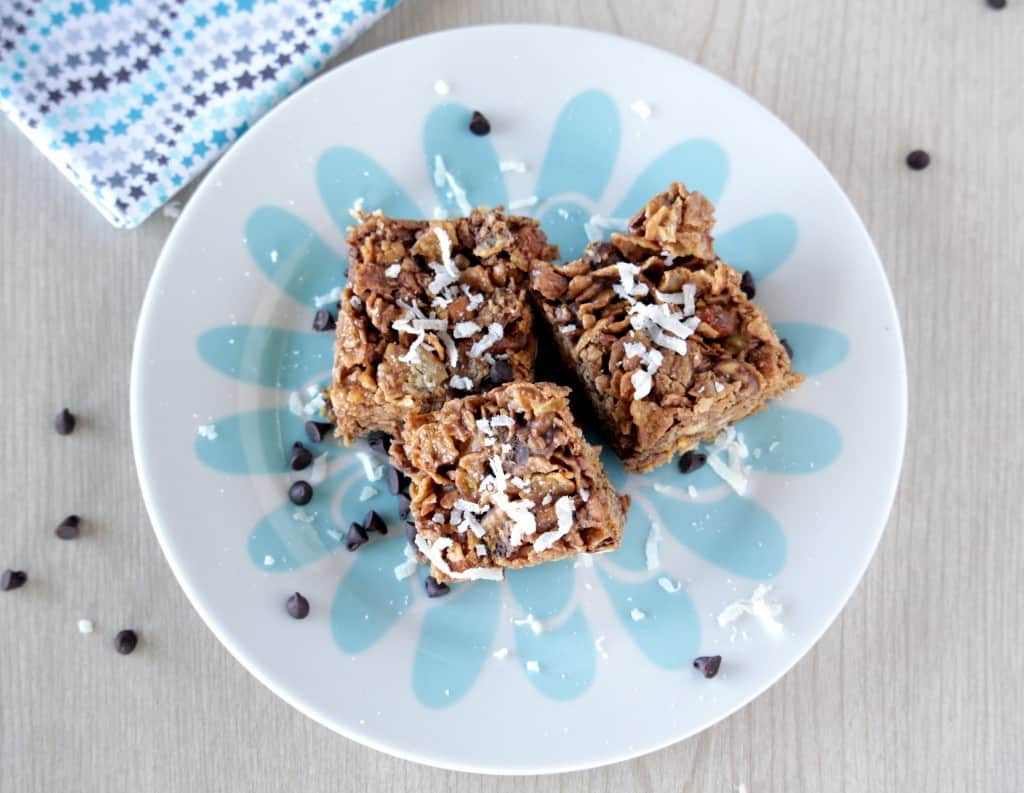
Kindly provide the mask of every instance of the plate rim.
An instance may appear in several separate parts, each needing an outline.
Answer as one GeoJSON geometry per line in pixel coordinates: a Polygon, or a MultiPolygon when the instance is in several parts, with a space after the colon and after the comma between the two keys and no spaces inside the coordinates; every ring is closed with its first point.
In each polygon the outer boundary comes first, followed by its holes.
{"type": "Polygon", "coordinates": [[[558,774],[593,769],[631,760],[657,752],[692,737],[731,717],[777,684],[812,650],[845,610],[868,570],[890,521],[903,470],[908,424],[908,372],[901,320],[893,292],[879,253],[863,220],[843,187],[807,143],[782,119],[739,86],[675,52],[620,35],[575,26],[528,23],[499,23],[453,27],[402,39],[363,53],[319,74],[268,111],[252,126],[255,130],[266,119],[287,113],[297,98],[325,79],[337,80],[355,63],[416,42],[463,33],[494,34],[513,29],[599,38],[618,46],[624,43],[676,59],[738,96],[756,112],[765,113],[781,125],[823,172],[856,222],[852,228],[865,242],[884,287],[885,307],[893,318],[893,343],[901,364],[893,415],[898,435],[895,472],[880,503],[886,515],[877,528],[870,547],[833,615],[805,638],[804,645],[779,672],[732,707],[693,728],[641,748],[610,751],[595,760],[528,768],[489,767],[440,759],[384,741],[337,723],[310,703],[303,702],[264,672],[258,660],[247,656],[230,635],[230,630],[208,609],[173,548],[167,528],[154,507],[156,485],[147,475],[139,438],[143,431],[139,416],[141,408],[140,379],[142,350],[159,296],[159,284],[168,274],[174,250],[197,205],[216,183],[217,174],[246,147],[234,144],[205,172],[165,240],[148,281],[136,325],[130,366],[129,405],[133,458],[146,511],[162,553],[192,607],[230,655],[259,682],[297,711],[334,733],[359,744],[403,760],[445,770],[496,776],[558,774]]]}

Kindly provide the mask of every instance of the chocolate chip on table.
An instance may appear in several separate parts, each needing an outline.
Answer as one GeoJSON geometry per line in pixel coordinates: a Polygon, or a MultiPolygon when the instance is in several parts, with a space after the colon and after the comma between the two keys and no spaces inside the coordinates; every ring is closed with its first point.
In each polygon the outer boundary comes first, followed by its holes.
{"type": "Polygon", "coordinates": [[[388,533],[388,529],[385,522],[375,510],[370,510],[364,517],[361,526],[368,532],[375,532],[383,535],[388,533]]]}
{"type": "Polygon", "coordinates": [[[406,493],[399,493],[397,497],[398,501],[398,513],[400,518],[404,520],[408,518],[411,512],[411,497],[406,493]]]}
{"type": "Polygon", "coordinates": [[[120,654],[125,655],[131,654],[137,648],[138,637],[135,631],[130,629],[126,629],[121,631],[115,636],[114,643],[115,650],[120,654]]]}
{"type": "Polygon", "coordinates": [[[906,158],[906,163],[909,168],[913,170],[922,170],[928,167],[930,163],[930,156],[925,150],[914,150],[909,153],[906,158]]]}
{"type": "Polygon", "coordinates": [[[303,480],[298,480],[291,485],[289,489],[288,495],[291,502],[296,505],[301,506],[308,504],[311,500],[313,496],[313,488],[309,483],[303,480]]]}
{"type": "Polygon", "coordinates": [[[312,327],[314,331],[322,332],[334,330],[336,326],[336,321],[332,314],[327,309],[320,309],[315,312],[312,327]]]}
{"type": "Polygon", "coordinates": [[[507,360],[497,358],[491,366],[490,371],[487,378],[490,385],[494,386],[498,386],[513,380],[513,371],[511,365],[507,360]]]}
{"type": "Polygon", "coordinates": [[[387,482],[389,492],[394,495],[408,491],[409,483],[409,479],[396,468],[392,466],[388,469],[387,482]]]}
{"type": "Polygon", "coordinates": [[[59,538],[63,540],[72,540],[78,538],[80,534],[80,519],[78,515],[71,514],[67,516],[54,530],[54,534],[59,538]]]}
{"type": "Polygon", "coordinates": [[[686,452],[681,455],[678,461],[678,467],[680,472],[684,474],[689,474],[694,472],[704,466],[707,460],[707,456],[705,453],[697,452],[691,450],[686,452]]]}
{"type": "Polygon", "coordinates": [[[792,361],[794,353],[792,347],[787,339],[783,338],[779,340],[782,347],[783,347],[791,361],[792,361]]]}
{"type": "Polygon", "coordinates": [[[329,437],[334,425],[326,422],[307,421],[304,425],[304,429],[308,439],[314,443],[319,443],[323,441],[325,437],[329,437]]]}
{"type": "Polygon", "coordinates": [[[719,654],[714,656],[701,656],[694,659],[693,663],[693,667],[702,673],[705,678],[714,678],[718,672],[723,658],[719,654]]]}
{"type": "Polygon", "coordinates": [[[310,609],[308,600],[297,591],[286,600],[286,608],[287,612],[292,618],[300,620],[308,616],[310,609]]]}
{"type": "Polygon", "coordinates": [[[349,527],[346,538],[346,548],[350,551],[355,551],[368,541],[368,536],[366,531],[359,523],[352,522],[349,527]]]}
{"type": "Polygon", "coordinates": [[[446,595],[450,592],[450,587],[445,583],[440,583],[432,576],[427,576],[424,581],[426,594],[431,598],[440,597],[446,595]]]}
{"type": "Polygon", "coordinates": [[[367,444],[372,451],[385,456],[389,453],[391,442],[391,436],[382,431],[371,431],[367,437],[367,444]]]}
{"type": "Polygon", "coordinates": [[[76,417],[67,408],[63,408],[56,416],[54,422],[54,428],[57,434],[64,436],[69,435],[74,431],[76,423],[76,417]]]}
{"type": "Polygon", "coordinates": [[[748,299],[754,299],[756,292],[756,287],[754,277],[750,271],[744,271],[741,278],[740,289],[748,299]]]}
{"type": "Polygon", "coordinates": [[[292,470],[302,470],[308,467],[313,462],[313,455],[300,441],[293,444],[289,465],[292,470]]]}
{"type": "Polygon", "coordinates": [[[489,120],[483,114],[478,111],[473,111],[471,119],[469,123],[469,128],[472,133],[479,136],[487,135],[491,130],[491,126],[489,120]]]}
{"type": "Polygon", "coordinates": [[[8,569],[5,569],[0,576],[0,591],[8,591],[20,588],[27,582],[27,575],[24,571],[8,569]]]}

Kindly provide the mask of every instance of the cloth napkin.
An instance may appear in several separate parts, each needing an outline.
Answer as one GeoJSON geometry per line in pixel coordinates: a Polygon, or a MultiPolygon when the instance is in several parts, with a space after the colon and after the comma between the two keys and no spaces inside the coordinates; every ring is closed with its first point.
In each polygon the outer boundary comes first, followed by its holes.
{"type": "Polygon", "coordinates": [[[256,119],[305,82],[331,58],[399,2],[393,0],[0,0],[0,108],[116,227],[135,227],[163,204],[249,129],[256,119]]]}

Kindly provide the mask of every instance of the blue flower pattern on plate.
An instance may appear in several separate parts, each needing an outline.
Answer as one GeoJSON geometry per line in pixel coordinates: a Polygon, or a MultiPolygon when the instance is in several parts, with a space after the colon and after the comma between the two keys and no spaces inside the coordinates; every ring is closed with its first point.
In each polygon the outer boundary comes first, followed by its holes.
{"type": "MultiPolygon", "coordinates": [[[[516,619],[514,656],[537,691],[555,700],[572,699],[587,690],[597,673],[598,647],[575,583],[579,562],[567,561],[509,573],[504,584],[478,583],[458,586],[444,599],[427,600],[422,587],[425,570],[401,582],[391,572],[403,559],[404,538],[394,500],[377,481],[370,499],[362,462],[338,445],[326,442],[314,451],[326,454],[331,471],[301,511],[285,500],[251,530],[248,549],[253,564],[272,572],[291,571],[339,551],[346,522],[374,508],[394,530],[352,555],[329,614],[335,644],[345,653],[360,654],[381,639],[415,604],[425,612],[410,673],[416,699],[431,709],[452,706],[471,689],[494,650],[500,619],[516,619]],[[546,627],[538,634],[521,620],[529,613],[546,627]],[[540,671],[528,671],[526,660],[537,661],[540,671]]],[[[596,575],[624,630],[651,664],[672,670],[688,665],[700,647],[700,620],[685,587],[671,593],[657,581],[672,570],[647,570],[645,546],[653,523],[664,527],[664,535],[730,575],[759,582],[773,579],[786,565],[787,546],[784,528],[756,501],[738,496],[706,468],[682,479],[670,464],[646,475],[628,475],[612,453],[602,458],[616,487],[634,497],[621,550],[595,559],[596,575]]],[[[325,380],[331,368],[331,335],[261,326],[225,325],[202,333],[197,342],[199,357],[229,378],[280,392],[280,406],[223,417],[216,422],[217,441],[196,438],[195,451],[202,463],[224,474],[287,476],[286,452],[302,432],[303,419],[286,405],[289,392],[325,380]]],[[[570,100],[557,118],[537,180],[535,212],[566,259],[579,256],[587,240],[583,225],[601,203],[620,147],[620,115],[614,101],[602,91],[587,91],[570,100]]],[[[252,259],[269,279],[298,304],[312,308],[317,297],[335,288],[345,267],[344,255],[327,244],[302,220],[282,207],[265,206],[251,212],[244,235],[252,259]]],[[[830,465],[842,452],[838,429],[820,417],[776,404],[737,426],[749,446],[764,452],[748,461],[754,471],[784,475],[810,475],[830,465]]],[[[508,204],[509,198],[499,158],[490,137],[478,137],[467,130],[471,109],[450,102],[436,107],[426,121],[423,138],[425,165],[431,174],[438,154],[473,205],[508,204]]],[[[424,217],[423,211],[380,165],[362,152],[341,145],[321,153],[315,179],[326,211],[341,231],[351,222],[347,211],[357,202],[399,217],[424,217]]],[[[712,140],[689,139],[665,150],[644,169],[610,214],[625,218],[671,181],[679,180],[717,202],[729,181],[729,158],[712,140]]],[[[796,246],[799,227],[790,215],[779,213],[756,217],[718,235],[715,246],[723,259],[762,280],[783,265],[796,246]]],[[[776,326],[792,342],[797,370],[818,376],[840,364],[849,352],[847,337],[833,329],[794,321],[776,326]]],[[[435,185],[438,206],[457,215],[458,200],[447,184],[435,185]]]]}

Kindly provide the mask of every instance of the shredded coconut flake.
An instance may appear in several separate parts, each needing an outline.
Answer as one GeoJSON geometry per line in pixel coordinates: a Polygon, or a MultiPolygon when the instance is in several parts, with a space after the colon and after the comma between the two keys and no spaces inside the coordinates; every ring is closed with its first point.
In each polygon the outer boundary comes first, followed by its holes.
{"type": "Polygon", "coordinates": [[[589,491],[585,488],[579,488],[579,494],[582,502],[586,503],[589,501],[590,495],[589,491]]]}
{"type": "Polygon", "coordinates": [[[270,555],[265,555],[263,561],[264,566],[270,566],[274,565],[275,561],[274,557],[270,555]]]}
{"type": "Polygon", "coordinates": [[[377,481],[381,479],[383,475],[383,465],[379,464],[372,458],[370,454],[364,451],[357,451],[356,454],[363,467],[366,478],[370,481],[377,481]]]}
{"type": "Polygon", "coordinates": [[[646,121],[651,117],[652,111],[651,106],[644,100],[638,99],[630,104],[630,110],[642,120],[646,121]]]}
{"type": "Polygon", "coordinates": [[[688,485],[687,490],[689,497],[694,500],[697,500],[699,495],[697,490],[695,486],[691,484],[692,485],[688,485]]]}
{"type": "Polygon", "coordinates": [[[418,566],[418,561],[416,553],[412,546],[406,543],[403,550],[405,560],[394,568],[394,574],[397,580],[404,580],[414,575],[418,566]]]}
{"type": "Polygon", "coordinates": [[[303,414],[307,416],[312,416],[320,414],[322,410],[326,407],[326,402],[323,394],[319,392],[303,406],[303,414]]]}
{"type": "Polygon", "coordinates": [[[540,673],[540,667],[539,663],[535,660],[526,660],[525,666],[528,672],[533,673],[540,673]]]}
{"type": "Polygon", "coordinates": [[[661,576],[657,580],[658,585],[666,592],[671,594],[679,591],[682,587],[681,583],[677,581],[673,581],[669,578],[665,576],[661,576]]]}
{"type": "Polygon", "coordinates": [[[648,371],[641,369],[637,369],[632,374],[630,379],[634,390],[633,396],[634,400],[642,400],[650,393],[653,383],[653,379],[648,371]]]}
{"type": "Polygon", "coordinates": [[[481,543],[476,545],[475,549],[478,556],[483,557],[488,555],[487,546],[481,543]]]}
{"type": "Polygon", "coordinates": [[[78,620],[77,625],[78,631],[82,634],[91,634],[94,630],[94,624],[92,620],[84,618],[78,620]]]}
{"type": "Polygon", "coordinates": [[[499,170],[503,173],[513,172],[520,173],[526,173],[527,169],[526,163],[522,161],[503,160],[499,162],[499,170]]]}
{"type": "Polygon", "coordinates": [[[604,634],[595,639],[594,644],[596,650],[602,659],[608,659],[609,655],[603,645],[607,638],[604,634]]]}
{"type": "Polygon", "coordinates": [[[473,344],[468,353],[469,357],[474,358],[478,358],[488,349],[504,337],[504,330],[502,325],[498,323],[491,323],[485,336],[473,344]]]}
{"type": "Polygon", "coordinates": [[[565,335],[569,335],[577,330],[577,325],[573,323],[566,323],[560,327],[560,331],[565,335]]]}
{"type": "Polygon", "coordinates": [[[509,653],[509,648],[503,647],[498,649],[492,653],[492,657],[498,660],[504,660],[508,657],[509,653]]]}
{"type": "Polygon", "coordinates": [[[401,263],[394,263],[385,268],[384,273],[386,277],[392,279],[397,278],[400,273],[402,268],[401,263]]]}
{"type": "Polygon", "coordinates": [[[782,613],[782,605],[778,603],[770,603],[764,597],[772,590],[772,586],[762,584],[757,586],[749,600],[738,600],[728,605],[718,614],[717,621],[721,627],[726,627],[740,619],[743,615],[748,614],[758,619],[764,629],[771,633],[779,633],[783,627],[777,618],[782,613]]]}
{"type": "Polygon", "coordinates": [[[446,166],[443,158],[439,153],[435,157],[434,179],[435,183],[439,187],[447,186],[460,211],[465,215],[471,214],[472,210],[472,206],[469,202],[465,191],[458,183],[446,166]]]}
{"type": "Polygon", "coordinates": [[[645,544],[645,557],[646,569],[651,572],[660,566],[660,545],[662,538],[660,528],[657,523],[652,523],[645,544]]]}
{"type": "Polygon", "coordinates": [[[197,429],[197,434],[202,437],[212,441],[217,439],[218,435],[215,424],[211,423],[210,424],[200,425],[197,429]]]}
{"type": "Polygon", "coordinates": [[[544,628],[543,623],[536,619],[532,613],[528,613],[524,619],[514,619],[513,624],[520,626],[528,626],[535,635],[539,635],[544,632],[544,628]]]}
{"type": "Polygon", "coordinates": [[[301,394],[297,391],[294,391],[289,394],[288,406],[291,413],[298,416],[304,416],[303,409],[304,405],[301,394]]]}
{"type": "Polygon", "coordinates": [[[571,496],[561,496],[555,503],[555,510],[557,522],[557,528],[539,535],[534,543],[534,550],[539,553],[551,548],[557,541],[569,533],[573,526],[574,510],[574,504],[571,496]]]}
{"type": "Polygon", "coordinates": [[[503,414],[498,414],[491,418],[489,423],[492,428],[498,428],[502,427],[507,428],[513,428],[515,425],[515,420],[510,416],[503,414]]]}
{"type": "Polygon", "coordinates": [[[342,291],[341,287],[336,287],[328,293],[314,297],[314,301],[315,307],[320,308],[326,305],[336,303],[340,300],[342,291]]]}
{"type": "Polygon", "coordinates": [[[453,580],[487,580],[498,581],[503,580],[503,568],[470,568],[464,571],[452,571],[444,557],[444,551],[452,545],[453,541],[446,537],[439,537],[429,546],[423,537],[417,535],[415,542],[417,547],[428,559],[432,564],[453,580]]]}
{"type": "Polygon", "coordinates": [[[627,226],[628,219],[605,217],[595,213],[584,225],[584,229],[589,241],[598,241],[603,239],[606,231],[625,231],[627,226]]]}
{"type": "Polygon", "coordinates": [[[638,608],[633,608],[630,612],[630,616],[632,621],[637,622],[644,620],[648,616],[645,612],[638,608]]]}
{"type": "Polygon", "coordinates": [[[433,88],[434,92],[439,95],[444,96],[448,95],[450,92],[450,87],[443,79],[439,79],[434,82],[433,88]]]}
{"type": "Polygon", "coordinates": [[[455,339],[461,339],[468,338],[481,331],[482,329],[480,325],[472,321],[464,321],[456,323],[453,329],[453,335],[455,339]]]}
{"type": "Polygon", "coordinates": [[[455,375],[450,378],[449,384],[452,389],[468,391],[472,390],[474,386],[474,383],[472,379],[465,376],[455,375]]]}

